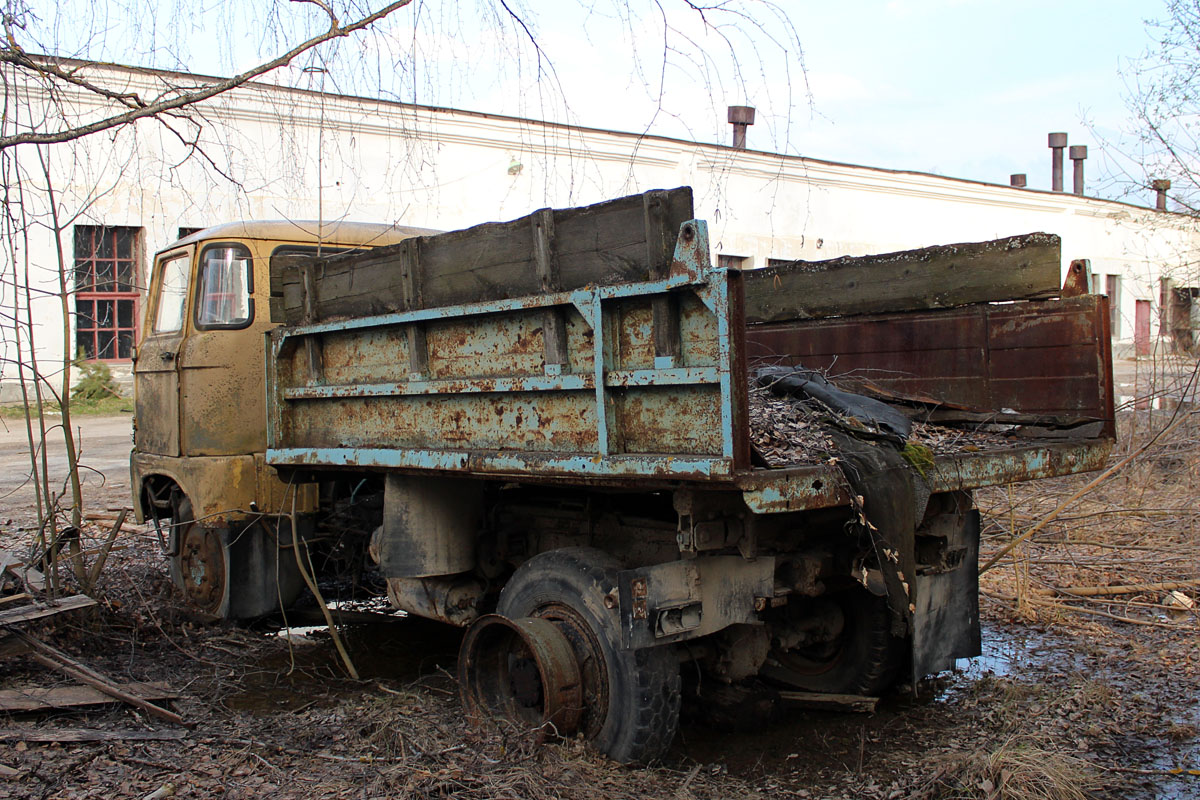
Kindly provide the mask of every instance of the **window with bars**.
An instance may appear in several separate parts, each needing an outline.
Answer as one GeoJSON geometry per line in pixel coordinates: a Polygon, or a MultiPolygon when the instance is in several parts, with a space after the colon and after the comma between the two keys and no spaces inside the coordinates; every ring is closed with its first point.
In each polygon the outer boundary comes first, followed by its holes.
{"type": "Polygon", "coordinates": [[[137,336],[139,293],[138,281],[141,228],[132,227],[77,225],[74,229],[75,346],[85,360],[112,361],[126,361],[131,359],[137,336]]]}

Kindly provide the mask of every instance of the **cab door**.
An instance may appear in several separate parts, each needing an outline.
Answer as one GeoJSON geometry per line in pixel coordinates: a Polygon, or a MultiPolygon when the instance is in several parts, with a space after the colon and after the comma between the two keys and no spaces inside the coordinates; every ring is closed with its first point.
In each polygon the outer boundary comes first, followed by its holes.
{"type": "Polygon", "coordinates": [[[189,246],[164,253],[158,257],[152,274],[151,293],[142,340],[138,348],[134,365],[136,416],[135,446],[139,452],[170,456],[180,456],[178,361],[186,329],[189,288],[194,251],[194,247],[189,246]]]}
{"type": "Polygon", "coordinates": [[[256,307],[256,299],[264,294],[263,286],[256,290],[256,282],[266,284],[265,266],[256,264],[257,241],[204,241],[199,252],[189,321],[190,333],[184,341],[178,359],[180,394],[183,411],[181,434],[182,453],[187,456],[217,456],[250,454],[265,451],[264,332],[271,327],[269,316],[256,307]]]}

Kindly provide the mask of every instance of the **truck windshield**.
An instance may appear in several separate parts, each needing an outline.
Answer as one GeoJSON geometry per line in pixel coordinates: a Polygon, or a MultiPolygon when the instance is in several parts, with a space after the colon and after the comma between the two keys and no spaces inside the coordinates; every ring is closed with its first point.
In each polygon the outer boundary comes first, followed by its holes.
{"type": "Polygon", "coordinates": [[[154,326],[155,333],[168,333],[182,330],[187,289],[188,268],[191,260],[184,254],[166,261],[162,264],[157,313],[154,326]]]}
{"type": "Polygon", "coordinates": [[[249,324],[253,314],[253,306],[250,298],[251,286],[251,261],[249,253],[244,247],[236,245],[220,245],[207,248],[203,251],[196,303],[196,323],[199,328],[241,328],[249,324]]]}

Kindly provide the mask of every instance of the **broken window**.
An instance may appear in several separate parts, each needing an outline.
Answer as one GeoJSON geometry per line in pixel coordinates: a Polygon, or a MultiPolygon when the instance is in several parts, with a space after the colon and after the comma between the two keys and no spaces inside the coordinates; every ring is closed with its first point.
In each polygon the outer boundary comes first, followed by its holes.
{"type": "Polygon", "coordinates": [[[138,282],[141,229],[136,227],[78,225],[74,227],[75,348],[85,360],[126,361],[132,357],[139,321],[138,306],[140,298],[138,282]]]}

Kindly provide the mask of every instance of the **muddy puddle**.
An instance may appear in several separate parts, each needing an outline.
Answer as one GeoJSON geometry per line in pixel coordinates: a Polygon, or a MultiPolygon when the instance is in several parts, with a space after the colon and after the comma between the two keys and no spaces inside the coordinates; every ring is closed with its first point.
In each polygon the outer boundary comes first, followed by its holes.
{"type": "Polygon", "coordinates": [[[385,681],[391,686],[407,684],[426,678],[453,675],[462,632],[446,625],[414,617],[380,615],[380,620],[346,625],[338,629],[361,681],[349,680],[327,627],[320,625],[296,625],[286,628],[265,628],[261,632],[275,643],[275,648],[238,679],[239,689],[223,698],[223,703],[229,710],[254,713],[268,713],[334,704],[346,693],[379,690],[370,688],[375,681],[385,681]]]}

